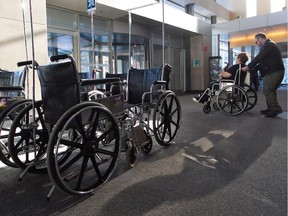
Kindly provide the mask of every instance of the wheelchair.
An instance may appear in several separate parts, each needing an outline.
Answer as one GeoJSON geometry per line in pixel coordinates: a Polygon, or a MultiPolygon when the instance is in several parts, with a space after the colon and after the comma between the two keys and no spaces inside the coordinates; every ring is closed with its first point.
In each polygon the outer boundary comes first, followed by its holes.
{"type": "Polygon", "coordinates": [[[91,193],[107,181],[114,171],[121,150],[125,149],[129,165],[134,166],[137,153],[141,148],[144,153],[149,153],[152,148],[152,135],[160,145],[171,145],[180,128],[181,110],[179,100],[173,92],[165,89],[166,82],[162,80],[162,68],[155,75],[153,70],[144,71],[135,70],[129,71],[127,91],[123,93],[122,84],[119,78],[93,79],[79,79],[79,75],[73,58],[67,55],[51,56],[51,64],[40,66],[36,64],[41,87],[42,101],[35,101],[21,110],[14,120],[9,130],[8,143],[9,151],[15,163],[24,170],[19,179],[27,172],[40,173],[48,171],[53,186],[47,197],[49,198],[56,187],[67,193],[77,195],[83,195],[91,193]],[[101,97],[93,98],[88,95],[92,86],[99,86],[96,91],[103,91],[101,97]],[[140,98],[134,97],[128,90],[136,93],[140,98]],[[136,85],[137,90],[133,91],[134,86],[129,86],[129,83],[136,85]],[[146,80],[144,85],[140,88],[140,83],[146,80]],[[109,90],[101,87],[110,85],[109,90]],[[153,113],[153,118],[151,123],[151,113],[153,113]],[[125,101],[124,93],[127,97],[127,101],[125,101]],[[137,86],[136,80],[140,80],[137,86]],[[90,89],[85,92],[85,88],[90,89]]]}
{"type": "Polygon", "coordinates": [[[236,73],[234,80],[225,79],[221,79],[215,82],[210,84],[200,96],[198,102],[202,100],[206,103],[203,107],[203,112],[207,114],[211,112],[211,105],[216,110],[221,110],[228,115],[235,116],[252,109],[257,103],[257,94],[255,90],[249,85],[243,82],[246,77],[246,73],[241,73],[241,68],[239,68],[236,73]]]}
{"type": "Polygon", "coordinates": [[[133,168],[137,154],[141,151],[142,153],[147,154],[152,150],[152,137],[154,137],[158,144],[162,146],[168,146],[174,143],[173,141],[179,131],[181,122],[181,106],[176,94],[169,89],[169,77],[171,70],[171,66],[167,64],[161,67],[149,69],[137,69],[133,68],[129,69],[127,76],[126,98],[125,109],[128,116],[126,120],[131,122],[128,126],[133,127],[132,134],[129,139],[124,135],[125,148],[128,164],[133,168]]]}
{"type": "Polygon", "coordinates": [[[23,67],[20,71],[12,71],[0,70],[0,102],[1,100],[0,107],[0,160],[6,165],[12,167],[17,167],[17,166],[12,159],[9,152],[8,147],[8,140],[7,142],[10,127],[12,122],[17,115],[20,110],[28,104],[31,103],[31,100],[25,98],[25,80],[28,69],[27,67],[23,67]]]}

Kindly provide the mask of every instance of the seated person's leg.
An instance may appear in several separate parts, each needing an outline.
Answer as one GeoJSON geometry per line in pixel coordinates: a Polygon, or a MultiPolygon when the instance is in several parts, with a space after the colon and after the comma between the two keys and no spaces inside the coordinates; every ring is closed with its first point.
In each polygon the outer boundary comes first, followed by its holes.
{"type": "Polygon", "coordinates": [[[215,81],[210,83],[208,88],[202,93],[197,96],[198,97],[193,97],[193,101],[197,102],[198,103],[204,103],[208,101],[210,96],[209,95],[209,90],[213,92],[212,93],[216,90],[219,90],[219,81],[215,81]]]}

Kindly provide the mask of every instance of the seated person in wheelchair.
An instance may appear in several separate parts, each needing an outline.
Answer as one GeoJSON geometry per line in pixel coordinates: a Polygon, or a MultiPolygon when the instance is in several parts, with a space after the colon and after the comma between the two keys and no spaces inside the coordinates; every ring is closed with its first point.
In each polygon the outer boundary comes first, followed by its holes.
{"type": "MultiPolygon", "coordinates": [[[[219,88],[219,83],[221,79],[234,80],[238,70],[239,70],[239,65],[241,68],[247,65],[244,64],[248,61],[249,58],[247,53],[246,52],[242,52],[238,54],[236,60],[236,64],[235,64],[231,66],[228,65],[219,73],[219,77],[220,79],[216,81],[210,83],[208,88],[212,90],[212,86],[217,86],[219,88]],[[214,85],[217,84],[218,84],[218,85],[214,85]]],[[[197,102],[198,103],[204,103],[208,101],[209,99],[208,91],[206,89],[203,93],[196,97],[193,97],[193,101],[197,102]]],[[[245,77],[246,77],[246,73],[242,71],[241,72],[241,73],[245,73],[245,76],[240,75],[242,76],[241,77],[240,84],[244,84],[245,77]]],[[[214,90],[218,90],[217,87],[216,88],[214,87],[214,90]]]]}

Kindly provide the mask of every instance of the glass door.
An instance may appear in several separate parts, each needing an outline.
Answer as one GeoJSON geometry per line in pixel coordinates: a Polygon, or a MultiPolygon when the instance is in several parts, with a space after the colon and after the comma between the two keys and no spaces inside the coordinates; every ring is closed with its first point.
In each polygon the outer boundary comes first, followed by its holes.
{"type": "Polygon", "coordinates": [[[108,36],[98,35],[94,34],[94,50],[93,52],[92,43],[92,37],[91,33],[87,33],[81,32],[80,35],[80,50],[81,68],[81,72],[90,72],[94,69],[93,68],[97,69],[96,71],[95,78],[104,78],[107,71],[108,73],[109,71],[109,64],[110,52],[109,45],[110,37],[108,36]],[[94,57],[94,62],[93,60],[94,57]]]}

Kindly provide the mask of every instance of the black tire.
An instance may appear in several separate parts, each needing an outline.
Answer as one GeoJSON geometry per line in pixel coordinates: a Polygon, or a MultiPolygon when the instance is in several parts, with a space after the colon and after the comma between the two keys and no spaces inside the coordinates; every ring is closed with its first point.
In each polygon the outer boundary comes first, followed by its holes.
{"type": "Polygon", "coordinates": [[[250,110],[256,105],[257,101],[258,100],[256,91],[250,86],[246,84],[244,84],[244,89],[246,92],[248,99],[248,104],[246,108],[246,111],[250,110]]]}
{"type": "Polygon", "coordinates": [[[181,122],[181,108],[179,100],[175,94],[171,91],[165,91],[165,92],[161,94],[155,106],[153,116],[153,132],[156,140],[160,145],[165,146],[172,144],[174,139],[179,131],[181,122]]]}
{"type": "Polygon", "coordinates": [[[203,106],[203,112],[207,114],[210,113],[211,109],[211,106],[206,104],[206,105],[203,106]]]}
{"type": "Polygon", "coordinates": [[[152,149],[153,145],[153,142],[151,136],[149,136],[147,132],[144,130],[145,133],[147,138],[147,143],[145,143],[145,144],[141,146],[141,149],[142,153],[146,155],[150,153],[152,149]]]}
{"type": "Polygon", "coordinates": [[[49,176],[54,184],[61,190],[70,194],[89,194],[106,182],[113,173],[120,150],[120,134],[118,125],[112,114],[107,108],[100,104],[95,102],[84,102],[71,108],[66,112],[62,116],[58,121],[51,134],[48,145],[47,154],[47,164],[49,176]],[[69,155],[66,159],[59,162],[59,157],[63,157],[63,155],[69,155]],[[73,136],[70,135],[73,130],[73,136]]]}
{"type": "Polygon", "coordinates": [[[31,103],[31,100],[27,99],[22,99],[14,102],[10,104],[1,112],[0,117],[0,160],[6,165],[10,167],[14,167],[14,168],[18,167],[14,162],[9,152],[8,145],[8,137],[10,128],[13,121],[20,111],[26,106],[31,103]]]}
{"type": "Polygon", "coordinates": [[[48,130],[44,121],[44,115],[42,107],[42,101],[37,101],[39,102],[35,102],[35,123],[32,117],[33,109],[32,103],[27,106],[21,110],[14,120],[12,124],[9,132],[8,141],[8,145],[9,151],[13,160],[17,166],[23,169],[27,168],[27,166],[30,166],[28,171],[33,173],[37,173],[46,172],[47,169],[45,161],[46,159],[46,151],[49,137],[48,130]],[[33,137],[33,128],[35,128],[35,144],[33,137]],[[35,164],[32,166],[29,165],[35,164]]]}
{"type": "Polygon", "coordinates": [[[235,85],[228,85],[230,86],[225,86],[219,93],[217,97],[217,104],[220,109],[224,112],[229,115],[235,116],[240,114],[244,112],[246,109],[248,105],[248,99],[247,95],[245,91],[242,87],[235,85]]]}
{"type": "Polygon", "coordinates": [[[126,157],[127,161],[130,168],[134,167],[134,166],[136,162],[137,157],[136,152],[135,146],[133,146],[133,145],[130,141],[128,145],[127,144],[126,157]]]}

